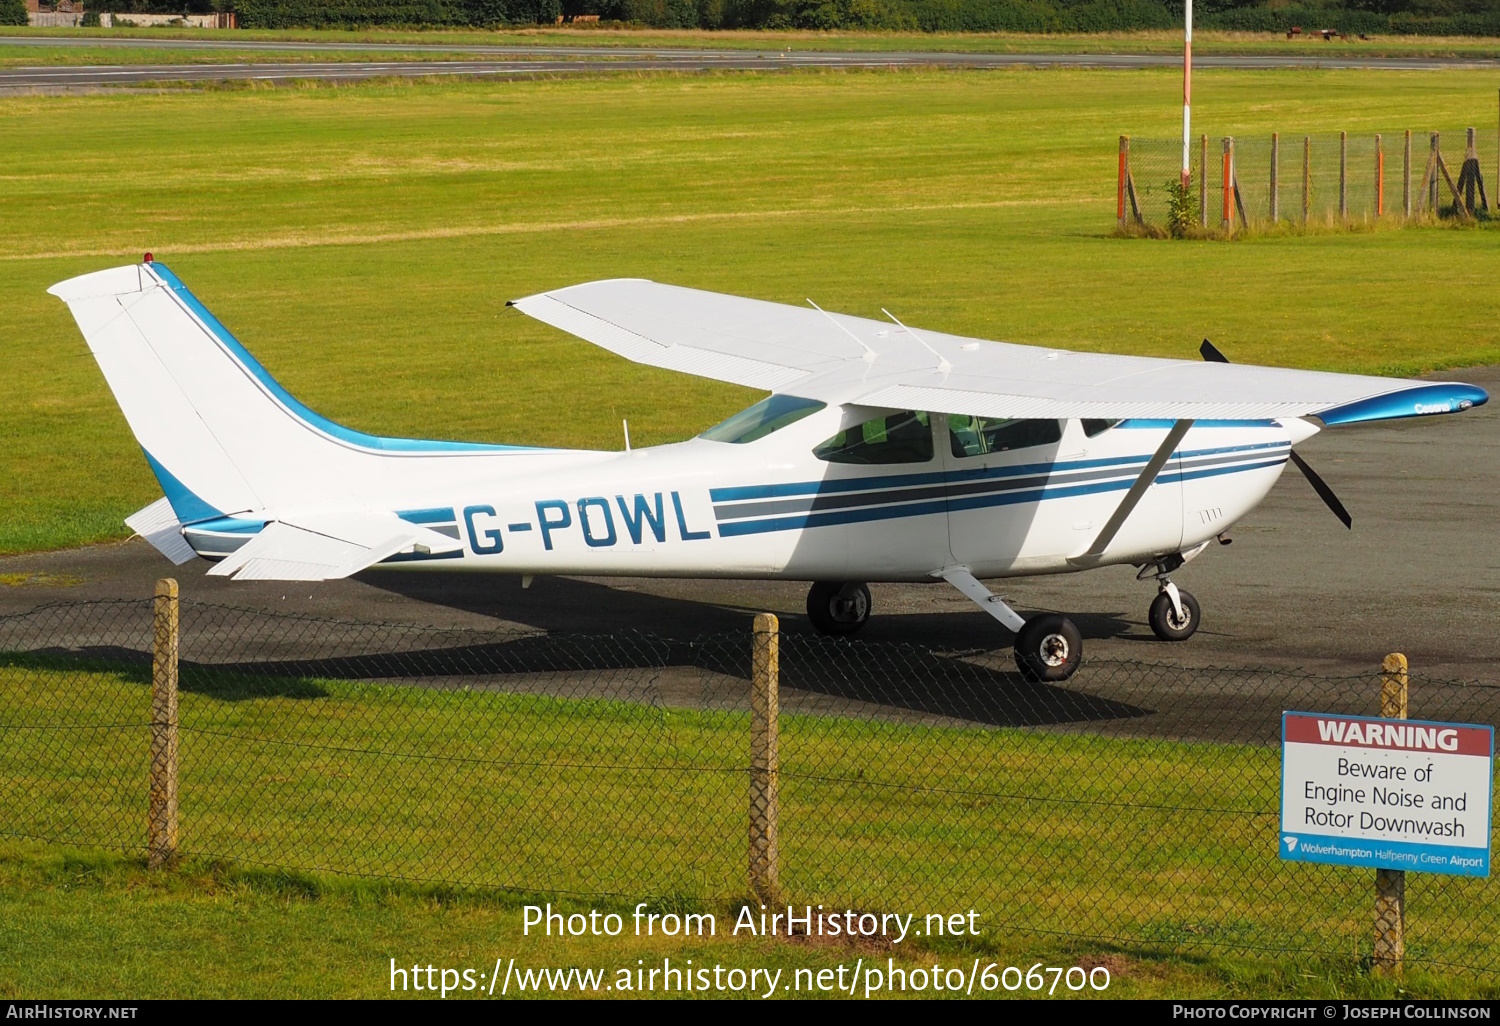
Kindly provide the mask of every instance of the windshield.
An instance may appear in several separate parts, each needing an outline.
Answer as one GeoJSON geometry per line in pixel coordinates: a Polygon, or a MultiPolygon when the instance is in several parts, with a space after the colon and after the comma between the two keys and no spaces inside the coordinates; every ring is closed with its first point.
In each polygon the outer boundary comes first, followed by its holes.
{"type": "Polygon", "coordinates": [[[755,441],[825,408],[825,403],[789,395],[775,394],[727,419],[702,433],[699,437],[710,440],[735,444],[742,444],[755,441]]]}

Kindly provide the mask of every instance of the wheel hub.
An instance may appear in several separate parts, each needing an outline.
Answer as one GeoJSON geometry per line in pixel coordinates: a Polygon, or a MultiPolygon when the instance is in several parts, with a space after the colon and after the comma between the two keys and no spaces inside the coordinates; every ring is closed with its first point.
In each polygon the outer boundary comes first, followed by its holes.
{"type": "Polygon", "coordinates": [[[1067,638],[1060,634],[1054,633],[1047,635],[1043,638],[1039,647],[1039,655],[1042,662],[1049,667],[1056,667],[1064,665],[1068,660],[1070,648],[1067,638]]]}

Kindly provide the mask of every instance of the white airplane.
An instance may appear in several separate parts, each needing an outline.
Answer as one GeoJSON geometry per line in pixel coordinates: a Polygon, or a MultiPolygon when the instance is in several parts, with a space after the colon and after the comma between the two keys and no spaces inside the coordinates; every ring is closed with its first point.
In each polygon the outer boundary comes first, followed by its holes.
{"type": "Polygon", "coordinates": [[[1224,364],[1206,341],[1203,362],[1092,354],[975,340],[885,322],[635,280],[586,283],[513,301],[515,309],[631,360],[769,391],[768,398],[681,443],[620,451],[589,451],[375,437],[340,426],[314,413],[284,390],[177,278],[148,254],[145,262],[75,277],[48,290],[68,304],[166,496],[125,521],[176,564],[200,556],[216,563],[207,573],[242,580],[328,580],[373,567],[534,574],[790,579],[812,582],[807,613],[819,631],[844,635],[862,627],[872,608],[866,582],[948,582],[1015,634],[1016,664],[1028,678],[1053,681],[1069,678],[1082,660],[1081,633],[1065,616],[1047,613],[1024,619],[980,580],[1073,572],[1130,563],[1158,585],[1148,622],[1162,640],[1185,640],[1199,627],[1200,604],[1169,577],[1256,506],[1293,460],[1348,526],[1348,514],[1292,449],[1324,426],[1461,411],[1488,401],[1476,386],[1224,364]]]}

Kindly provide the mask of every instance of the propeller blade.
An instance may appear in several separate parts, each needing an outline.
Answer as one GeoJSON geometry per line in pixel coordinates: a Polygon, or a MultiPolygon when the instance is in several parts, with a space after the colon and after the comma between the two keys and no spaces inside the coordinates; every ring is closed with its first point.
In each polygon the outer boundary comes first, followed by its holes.
{"type": "Polygon", "coordinates": [[[1346,528],[1353,530],[1351,516],[1332,490],[1295,450],[1288,454],[1291,460],[1304,475],[1318,495],[1346,528]]]}
{"type": "MultiPolygon", "coordinates": [[[[1352,518],[1346,509],[1326,482],[1294,451],[1290,451],[1289,456],[1294,465],[1299,469],[1319,496],[1345,527],[1352,530],[1352,518]]],[[[1205,361],[1228,364],[1230,362],[1208,339],[1204,339],[1200,348],[1200,354],[1205,361]]]]}

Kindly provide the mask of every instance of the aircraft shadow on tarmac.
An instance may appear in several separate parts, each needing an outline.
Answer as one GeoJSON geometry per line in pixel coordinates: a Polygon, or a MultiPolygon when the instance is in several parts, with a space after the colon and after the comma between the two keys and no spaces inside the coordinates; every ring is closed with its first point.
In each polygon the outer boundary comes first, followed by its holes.
{"type": "MultiPolygon", "coordinates": [[[[313,698],[327,694],[320,680],[369,680],[445,689],[460,687],[689,706],[748,707],[751,652],[750,615],[743,609],[625,590],[573,579],[551,579],[531,592],[474,585],[476,578],[381,575],[380,585],[401,584],[403,594],[499,618],[495,630],[427,628],[308,618],[197,604],[183,607],[181,690],[231,701],[262,697],[313,698]]],[[[801,617],[788,617],[781,641],[781,679],[788,711],[859,717],[893,715],[1001,726],[1029,726],[1138,718],[1150,710],[1069,687],[1027,682],[1014,671],[1004,630],[980,612],[887,615],[876,637],[854,642],[818,636],[801,617]]],[[[81,644],[72,647],[50,630],[30,635],[47,646],[0,658],[0,663],[82,671],[107,669],[144,684],[149,680],[149,639],[102,645],[88,623],[63,626],[61,635],[76,634],[81,644]]],[[[1086,636],[1112,636],[1128,626],[1107,614],[1078,617],[1086,636]]]]}

